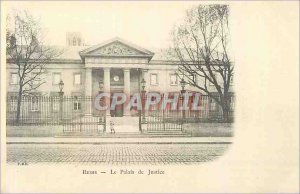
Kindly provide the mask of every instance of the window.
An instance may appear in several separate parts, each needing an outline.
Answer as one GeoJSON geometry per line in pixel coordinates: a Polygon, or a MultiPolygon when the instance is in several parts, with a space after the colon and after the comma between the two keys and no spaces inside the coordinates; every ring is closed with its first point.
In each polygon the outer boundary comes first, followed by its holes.
{"type": "MultiPolygon", "coordinates": [[[[209,82],[209,85],[212,86],[214,85],[212,82],[207,79],[207,82],[209,82]]],[[[210,75],[210,78],[213,82],[213,79],[210,75]]],[[[209,72],[208,75],[209,77],[209,72]]]]}
{"type": "Polygon", "coordinates": [[[203,81],[201,77],[199,75],[195,75],[195,83],[198,85],[202,85],[202,81],[203,81]]]}
{"type": "Polygon", "coordinates": [[[52,112],[59,112],[60,106],[60,100],[61,100],[58,92],[50,92],[50,98],[48,99],[51,99],[51,106],[52,112]]]}
{"type": "Polygon", "coordinates": [[[230,97],[229,103],[230,105],[230,110],[233,111],[234,109],[234,105],[235,107],[234,102],[234,101],[233,97],[230,97]]]}
{"type": "Polygon", "coordinates": [[[79,73],[75,73],[74,76],[74,85],[80,85],[81,83],[81,74],[79,73]]]}
{"type": "Polygon", "coordinates": [[[13,111],[17,111],[17,96],[10,96],[10,109],[8,110],[13,111]]]}
{"type": "Polygon", "coordinates": [[[11,73],[10,82],[11,85],[15,85],[18,84],[18,79],[19,81],[18,77],[18,74],[16,73],[11,73]]]}
{"type": "Polygon", "coordinates": [[[59,104],[58,100],[54,100],[52,109],[54,113],[55,112],[58,112],[59,110],[59,104]]]}
{"type": "Polygon", "coordinates": [[[76,38],[74,36],[73,41],[73,46],[76,46],[76,38]]]}
{"type": "Polygon", "coordinates": [[[79,97],[75,96],[75,100],[73,106],[73,110],[81,110],[81,104],[78,100],[78,98],[79,97]]]}
{"type": "Polygon", "coordinates": [[[178,85],[178,79],[176,74],[170,74],[170,85],[178,85]]]}
{"type": "Polygon", "coordinates": [[[53,85],[58,85],[61,79],[61,73],[53,73],[53,85]]]}
{"type": "Polygon", "coordinates": [[[153,85],[158,85],[158,75],[156,74],[151,74],[150,77],[150,84],[153,85]]]}
{"type": "Polygon", "coordinates": [[[55,112],[59,112],[59,108],[61,107],[59,107],[60,103],[59,105],[60,101],[59,103],[59,98],[55,96],[56,97],[52,97],[53,100],[52,105],[52,111],[55,112]]]}
{"type": "Polygon", "coordinates": [[[38,74],[39,73],[32,73],[32,75],[31,75],[33,80],[32,81],[32,85],[36,85],[40,84],[40,78],[38,74]]]}
{"type": "Polygon", "coordinates": [[[39,109],[39,101],[38,97],[35,96],[31,98],[31,111],[38,111],[39,109]]]}
{"type": "Polygon", "coordinates": [[[214,101],[211,97],[210,104],[210,110],[214,111],[215,109],[216,111],[216,104],[215,99],[214,101]]]}
{"type": "Polygon", "coordinates": [[[192,83],[196,82],[195,77],[195,75],[188,75],[187,83],[188,82],[192,83]]]}

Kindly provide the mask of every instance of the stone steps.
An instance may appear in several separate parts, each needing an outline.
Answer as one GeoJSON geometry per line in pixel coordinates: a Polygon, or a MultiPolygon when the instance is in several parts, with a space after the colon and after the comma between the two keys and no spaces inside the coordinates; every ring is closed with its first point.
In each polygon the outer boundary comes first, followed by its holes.
{"type": "Polygon", "coordinates": [[[106,123],[107,123],[106,127],[106,131],[109,132],[110,132],[111,129],[109,128],[111,127],[110,123],[113,122],[113,126],[116,133],[120,133],[125,132],[130,133],[137,132],[138,134],[139,130],[139,122],[138,117],[129,117],[126,116],[122,117],[107,117],[106,123]]]}
{"type": "Polygon", "coordinates": [[[113,134],[109,133],[65,133],[55,137],[75,137],[82,138],[86,137],[105,138],[145,138],[154,137],[158,138],[167,137],[191,137],[191,135],[186,133],[146,133],[130,132],[127,132],[123,133],[117,133],[113,134]]]}

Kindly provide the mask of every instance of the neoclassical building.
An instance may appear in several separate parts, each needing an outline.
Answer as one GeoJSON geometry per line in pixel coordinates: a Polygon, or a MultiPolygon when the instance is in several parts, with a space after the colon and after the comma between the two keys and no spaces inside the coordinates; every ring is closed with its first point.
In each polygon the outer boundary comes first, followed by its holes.
{"type": "MultiPolygon", "coordinates": [[[[38,88],[35,92],[41,95],[54,96],[58,94],[59,90],[59,83],[61,79],[64,83],[64,95],[69,96],[96,96],[100,90],[111,93],[122,92],[129,96],[142,90],[140,84],[142,79],[146,80],[145,89],[148,92],[156,92],[160,93],[171,92],[180,92],[181,88],[176,73],[178,66],[168,60],[162,51],[155,53],[119,38],[115,38],[94,46],[78,46],[76,38],[73,47],[72,43],[72,39],[68,39],[69,46],[63,49],[63,53],[60,57],[47,63],[46,67],[47,71],[44,75],[46,82],[38,88]]],[[[18,89],[18,78],[16,66],[7,63],[7,96],[15,96],[18,89]]],[[[130,115],[130,111],[123,110],[119,116],[130,115]]],[[[185,90],[192,91],[199,91],[188,85],[185,90]]],[[[211,91],[214,90],[212,85],[211,91]]],[[[212,107],[216,105],[212,103],[212,107]]]]}

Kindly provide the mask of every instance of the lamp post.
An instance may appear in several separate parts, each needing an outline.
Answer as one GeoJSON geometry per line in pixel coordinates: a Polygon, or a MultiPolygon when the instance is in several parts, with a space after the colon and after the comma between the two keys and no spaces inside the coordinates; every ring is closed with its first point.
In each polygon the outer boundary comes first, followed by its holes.
{"type": "Polygon", "coordinates": [[[63,97],[64,93],[63,91],[64,83],[61,79],[58,85],[60,90],[58,93],[59,93],[60,104],[59,109],[60,123],[62,123],[63,119],[63,97]]]}
{"type": "MultiPolygon", "coordinates": [[[[181,105],[183,106],[183,98],[184,94],[186,91],[185,92],[185,87],[187,83],[186,82],[183,77],[180,82],[181,88],[181,105]]],[[[182,107],[182,112],[183,122],[185,120],[185,116],[186,117],[184,108],[182,107]]]]}
{"type": "Polygon", "coordinates": [[[141,82],[142,92],[141,90],[142,94],[142,112],[143,118],[142,116],[143,120],[143,124],[145,121],[145,95],[146,93],[145,88],[146,82],[144,78],[143,78],[141,82]]]}
{"type": "Polygon", "coordinates": [[[141,86],[142,90],[141,90],[142,106],[142,114],[140,108],[139,109],[139,128],[142,133],[142,122],[145,123],[145,107],[144,109],[145,103],[145,91],[146,93],[145,89],[146,81],[145,82],[144,77],[141,82],[141,86]]]}
{"type": "MultiPolygon", "coordinates": [[[[100,121],[106,123],[106,116],[105,118],[106,114],[106,112],[105,110],[103,114],[103,111],[99,111],[99,115],[102,115],[98,118],[102,120],[100,121]],[[103,116],[104,114],[104,118],[103,116]]],[[[101,95],[99,94],[103,93],[104,85],[102,81],[99,81],[98,83],[99,89],[98,94],[101,95]]],[[[103,98],[101,98],[99,102],[102,107],[105,102],[105,98],[103,103],[103,98]]],[[[103,131],[105,134],[106,130],[106,125],[103,125],[103,131]]]]}
{"type": "Polygon", "coordinates": [[[104,85],[100,80],[99,85],[99,94],[103,91],[104,85]]]}
{"type": "Polygon", "coordinates": [[[144,77],[141,82],[142,92],[146,91],[145,90],[146,80],[145,82],[144,77]]]}

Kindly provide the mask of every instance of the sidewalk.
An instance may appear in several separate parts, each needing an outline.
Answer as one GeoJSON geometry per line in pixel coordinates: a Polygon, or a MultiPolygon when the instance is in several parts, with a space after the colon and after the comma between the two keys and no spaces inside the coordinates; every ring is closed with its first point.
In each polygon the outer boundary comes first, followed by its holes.
{"type": "Polygon", "coordinates": [[[101,138],[97,137],[91,138],[74,138],[70,137],[66,138],[44,137],[7,137],[7,144],[230,144],[232,141],[232,137],[173,137],[169,138],[165,137],[161,138],[101,138]]]}

